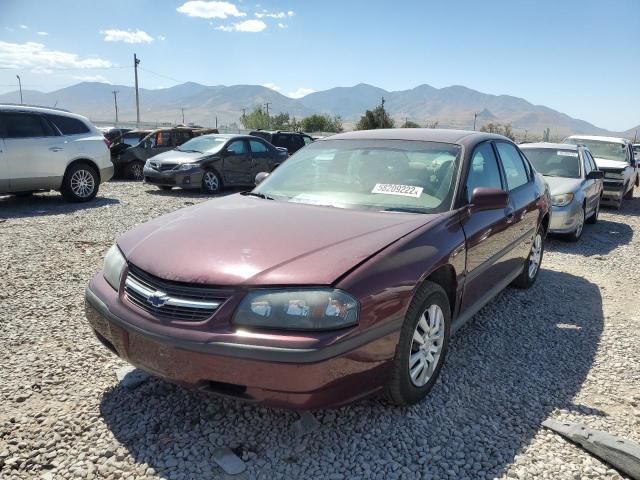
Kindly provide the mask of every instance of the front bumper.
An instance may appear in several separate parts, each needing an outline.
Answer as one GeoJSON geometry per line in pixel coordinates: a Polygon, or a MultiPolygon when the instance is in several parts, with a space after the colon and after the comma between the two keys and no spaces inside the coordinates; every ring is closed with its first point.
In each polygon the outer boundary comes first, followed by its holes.
{"type": "Polygon", "coordinates": [[[618,204],[622,199],[625,193],[624,188],[624,181],[618,181],[605,178],[603,184],[603,189],[602,204],[618,204]]]}
{"type": "Polygon", "coordinates": [[[200,188],[201,186],[204,170],[200,168],[196,168],[189,170],[179,171],[181,170],[173,170],[161,171],[153,169],[146,165],[143,170],[145,184],[146,183],[161,186],[174,186],[184,188],[200,188]]]}
{"type": "Polygon", "coordinates": [[[206,342],[187,339],[183,336],[167,334],[166,324],[149,327],[150,322],[143,322],[133,309],[123,304],[122,297],[107,284],[100,271],[92,280],[85,293],[85,307],[86,317],[99,340],[109,349],[138,368],[168,381],[210,393],[281,408],[312,409],[340,406],[376,392],[388,382],[391,363],[399,336],[400,321],[377,328],[371,332],[321,348],[291,348],[233,343],[239,332],[229,332],[220,336],[223,340],[206,342]]]}
{"type": "Polygon", "coordinates": [[[559,234],[575,232],[582,206],[573,200],[572,202],[565,206],[552,206],[551,211],[551,216],[549,228],[549,232],[559,234]]]}

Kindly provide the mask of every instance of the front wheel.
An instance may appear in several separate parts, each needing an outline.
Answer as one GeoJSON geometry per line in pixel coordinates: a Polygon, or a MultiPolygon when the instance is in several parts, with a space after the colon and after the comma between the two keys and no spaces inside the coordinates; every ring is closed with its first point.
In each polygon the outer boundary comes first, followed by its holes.
{"type": "Polygon", "coordinates": [[[440,285],[427,281],[419,290],[408,309],[401,331],[392,366],[391,379],[386,389],[387,395],[391,402],[397,405],[407,405],[415,403],[423,399],[433,387],[438,377],[444,361],[449,343],[451,315],[448,297],[440,285]]]}
{"type": "Polygon", "coordinates": [[[67,172],[64,177],[61,190],[62,195],[67,201],[76,202],[86,202],[92,200],[97,194],[99,186],[99,178],[95,169],[87,164],[81,163],[72,166],[67,172]]]}
{"type": "Polygon", "coordinates": [[[529,289],[535,282],[539,273],[544,251],[544,240],[546,232],[543,225],[540,225],[533,239],[530,252],[524,264],[522,272],[512,283],[512,286],[522,289],[529,289]]]}
{"type": "Polygon", "coordinates": [[[581,237],[584,230],[585,218],[586,217],[584,205],[579,212],[575,230],[568,235],[568,239],[573,242],[577,242],[581,237]]]}
{"type": "Polygon", "coordinates": [[[221,180],[219,176],[214,170],[208,170],[204,172],[202,180],[202,190],[207,193],[212,194],[219,193],[221,189],[222,184],[221,180]]]}
{"type": "Polygon", "coordinates": [[[132,180],[139,181],[143,180],[144,176],[143,169],[144,171],[144,163],[140,161],[133,161],[125,167],[125,178],[132,180]]]}

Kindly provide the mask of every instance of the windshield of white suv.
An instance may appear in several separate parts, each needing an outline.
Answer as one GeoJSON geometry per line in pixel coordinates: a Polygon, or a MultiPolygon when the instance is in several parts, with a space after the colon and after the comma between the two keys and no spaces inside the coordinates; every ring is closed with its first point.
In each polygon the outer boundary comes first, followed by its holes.
{"type": "Polygon", "coordinates": [[[522,148],[523,153],[538,172],[545,176],[575,178],[580,178],[580,169],[578,152],[574,150],[568,150],[545,148],[522,148]]]}
{"type": "Polygon", "coordinates": [[[570,143],[576,145],[580,144],[588,147],[593,157],[596,158],[625,162],[629,160],[626,155],[626,149],[624,144],[616,142],[611,142],[594,140],[590,140],[578,138],[567,138],[564,143],[570,143]]]}
{"type": "Polygon", "coordinates": [[[214,153],[218,151],[230,138],[207,135],[205,136],[196,137],[186,142],[175,150],[185,152],[214,153]]]}
{"type": "Polygon", "coordinates": [[[253,192],[276,200],[344,208],[425,213],[447,211],[451,206],[461,147],[456,145],[432,142],[391,140],[328,140],[310,144],[285,162],[259,185],[253,192]]]}

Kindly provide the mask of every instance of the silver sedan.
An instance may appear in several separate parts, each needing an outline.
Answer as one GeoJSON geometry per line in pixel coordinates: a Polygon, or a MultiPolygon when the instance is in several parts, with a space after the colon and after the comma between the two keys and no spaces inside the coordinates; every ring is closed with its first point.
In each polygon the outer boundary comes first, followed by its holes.
{"type": "Polygon", "coordinates": [[[562,234],[572,241],[577,241],[582,235],[585,223],[595,223],[598,218],[600,203],[603,191],[603,173],[599,171],[591,154],[587,148],[579,145],[548,143],[532,143],[519,146],[537,171],[543,175],[549,186],[552,198],[552,210],[549,233],[562,234]]]}

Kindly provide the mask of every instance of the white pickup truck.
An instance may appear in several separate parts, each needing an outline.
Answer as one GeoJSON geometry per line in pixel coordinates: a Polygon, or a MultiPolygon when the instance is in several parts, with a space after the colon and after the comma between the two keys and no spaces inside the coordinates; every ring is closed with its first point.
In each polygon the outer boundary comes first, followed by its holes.
{"type": "Polygon", "coordinates": [[[588,146],[600,171],[604,171],[604,187],[602,203],[621,208],[623,200],[632,198],[635,186],[640,186],[640,158],[634,158],[633,146],[630,141],[624,138],[599,136],[590,136],[574,135],[565,139],[564,143],[588,146]]]}

